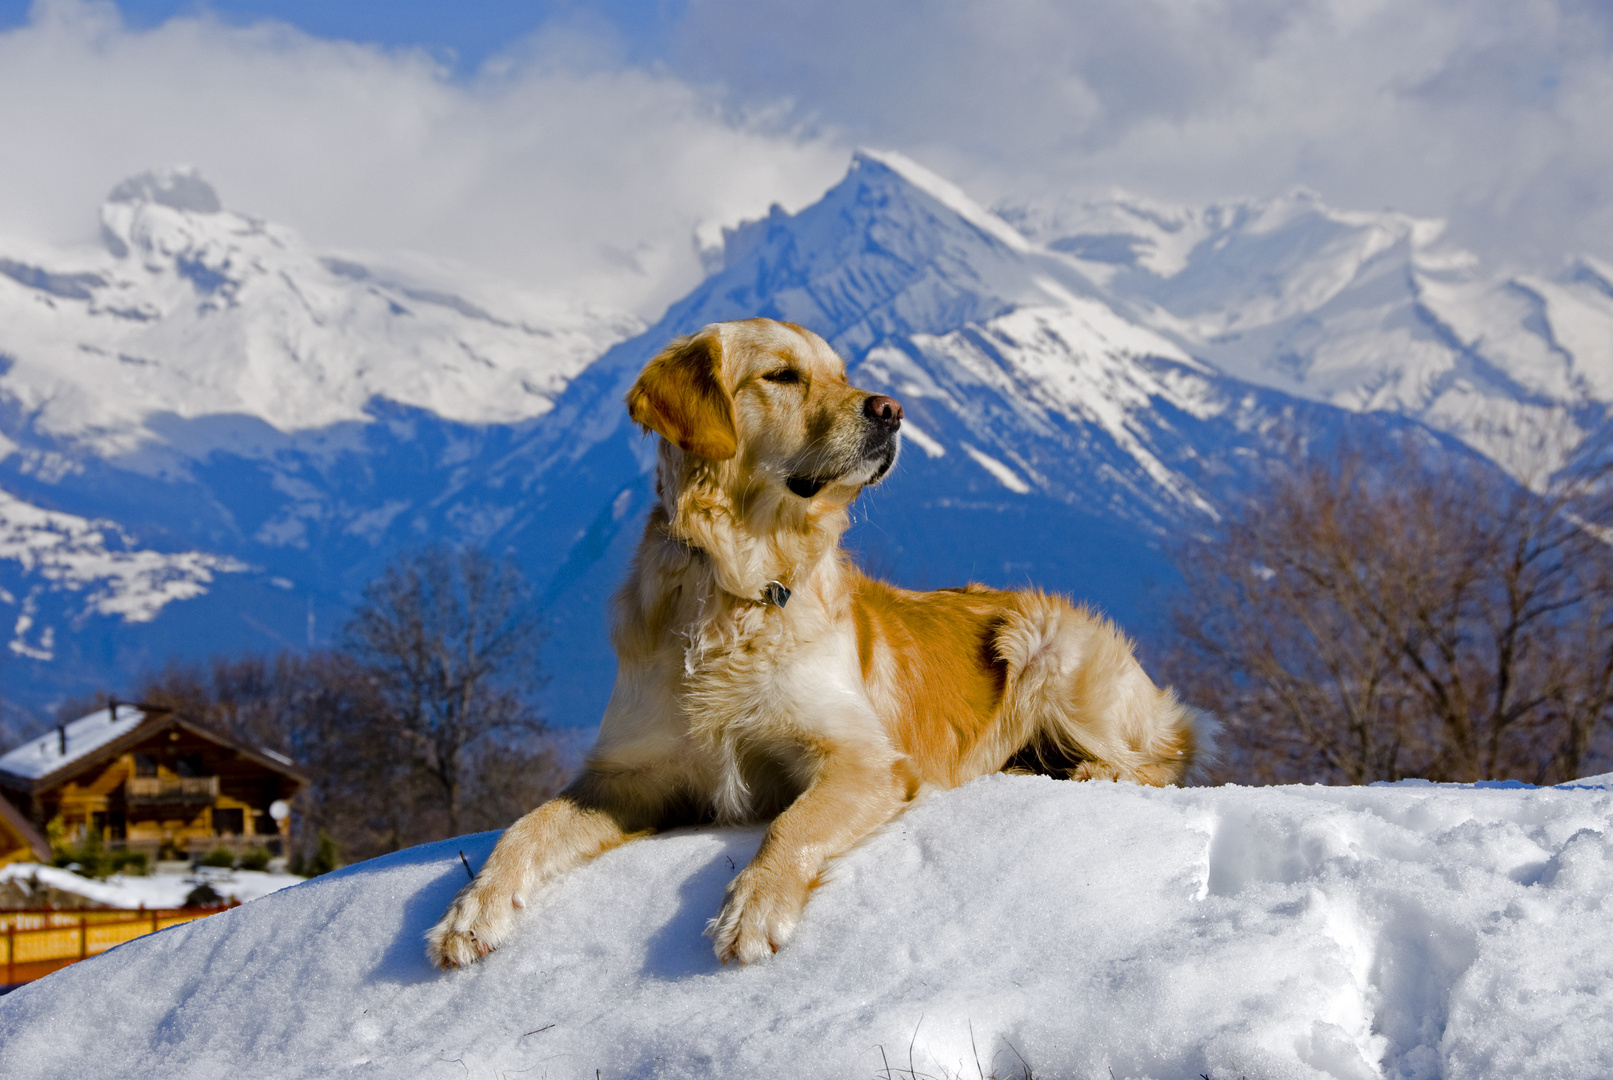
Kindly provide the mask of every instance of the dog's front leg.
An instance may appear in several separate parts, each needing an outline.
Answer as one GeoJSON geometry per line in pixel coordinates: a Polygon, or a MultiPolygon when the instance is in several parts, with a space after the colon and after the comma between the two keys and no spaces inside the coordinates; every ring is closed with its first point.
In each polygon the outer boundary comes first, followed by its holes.
{"type": "Polygon", "coordinates": [[[771,824],[756,857],[729,885],[721,912],[708,927],[720,962],[753,963],[775,953],[793,934],[810,891],[827,860],[842,853],[896,814],[917,790],[904,760],[859,748],[829,753],[812,784],[771,824]]]}
{"type": "Polygon", "coordinates": [[[513,929],[516,910],[524,906],[527,897],[560,874],[624,842],[653,831],[660,800],[654,792],[644,792],[630,775],[614,774],[591,767],[560,795],[522,817],[503,834],[479,874],[460,891],[439,923],[427,933],[427,955],[433,964],[445,968],[467,965],[501,945],[513,929]]]}

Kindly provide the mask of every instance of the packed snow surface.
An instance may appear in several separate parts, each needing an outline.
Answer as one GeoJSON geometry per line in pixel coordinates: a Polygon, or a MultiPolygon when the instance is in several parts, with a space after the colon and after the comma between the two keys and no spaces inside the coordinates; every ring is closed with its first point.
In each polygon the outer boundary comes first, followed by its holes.
{"type": "Polygon", "coordinates": [[[761,830],[699,829],[643,840],[607,854],[530,903],[515,939],[475,967],[442,975],[425,964],[421,937],[466,878],[458,852],[479,866],[496,838],[490,833],[401,852],[123,946],[0,998],[0,1074],[10,1077],[475,1077],[770,1076],[977,1075],[1034,1073],[1051,1077],[1604,1077],[1613,1073],[1613,799],[1604,778],[1562,788],[1432,786],[1157,789],[998,775],[928,799],[841,860],[814,896],[795,940],[766,964],[720,969],[702,932],[730,877],[756,850],[761,830]]]}

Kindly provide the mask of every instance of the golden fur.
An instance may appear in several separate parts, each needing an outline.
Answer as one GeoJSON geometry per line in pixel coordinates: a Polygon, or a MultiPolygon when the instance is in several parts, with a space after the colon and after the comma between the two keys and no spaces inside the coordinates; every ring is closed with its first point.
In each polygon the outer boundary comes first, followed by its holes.
{"type": "Polygon", "coordinates": [[[1055,595],[970,587],[921,594],[864,577],[839,550],[852,499],[894,461],[899,406],[848,385],[842,362],[820,337],[792,324],[757,319],[715,325],[675,342],[649,363],[626,399],[632,419],[659,435],[658,494],[632,569],[614,604],[618,679],[584,772],[562,794],[514,824],[428,937],[428,956],[443,967],[467,964],[504,942],[525,899],[559,874],[612,847],[670,825],[702,820],[772,820],[760,851],[732,883],[710,931],[720,960],[759,961],[788,941],[824,865],[898,813],[923,790],[950,788],[1005,767],[1152,784],[1175,783],[1192,766],[1196,743],[1189,711],[1150,681],[1113,625],[1055,595]],[[791,590],[784,607],[768,600],[771,582],[791,590]]]}

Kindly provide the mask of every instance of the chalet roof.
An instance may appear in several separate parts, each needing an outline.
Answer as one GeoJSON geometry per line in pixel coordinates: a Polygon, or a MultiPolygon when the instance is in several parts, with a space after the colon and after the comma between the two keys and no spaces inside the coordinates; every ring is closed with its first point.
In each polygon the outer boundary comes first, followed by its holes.
{"type": "Polygon", "coordinates": [[[137,728],[148,717],[145,711],[129,704],[98,710],[31,740],[0,757],[0,771],[31,780],[39,779],[91,754],[96,750],[137,728]]]}
{"type": "Polygon", "coordinates": [[[0,778],[8,774],[22,782],[19,787],[37,792],[52,787],[100,761],[113,758],[159,731],[174,727],[183,728],[255,761],[269,769],[306,784],[307,778],[283,755],[269,749],[244,745],[215,731],[177,716],[167,708],[121,704],[86,715],[23,744],[0,757],[0,778]]]}

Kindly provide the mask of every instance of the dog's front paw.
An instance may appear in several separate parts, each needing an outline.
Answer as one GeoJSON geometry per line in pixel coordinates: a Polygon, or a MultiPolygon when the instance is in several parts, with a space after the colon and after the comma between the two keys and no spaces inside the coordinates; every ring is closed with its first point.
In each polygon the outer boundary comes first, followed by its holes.
{"type": "Polygon", "coordinates": [[[724,964],[736,959],[743,964],[755,963],[777,952],[793,935],[807,898],[807,888],[752,864],[740,873],[729,885],[722,910],[708,925],[707,932],[713,939],[717,958],[724,964]]]}
{"type": "Polygon", "coordinates": [[[1068,773],[1069,779],[1076,781],[1097,781],[1101,780],[1116,781],[1122,779],[1122,771],[1111,765],[1096,761],[1086,761],[1068,773]]]}
{"type": "Polygon", "coordinates": [[[440,921],[427,933],[427,956],[433,964],[444,969],[465,966],[484,956],[503,943],[512,931],[518,902],[514,892],[483,876],[463,888],[440,921]]]}

